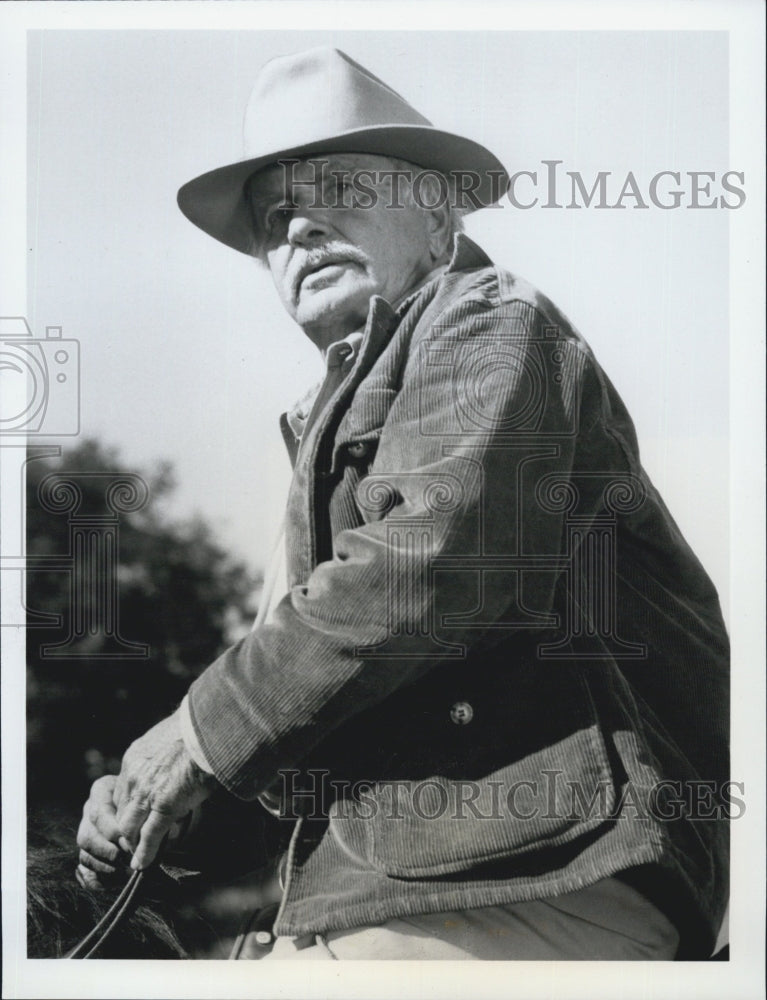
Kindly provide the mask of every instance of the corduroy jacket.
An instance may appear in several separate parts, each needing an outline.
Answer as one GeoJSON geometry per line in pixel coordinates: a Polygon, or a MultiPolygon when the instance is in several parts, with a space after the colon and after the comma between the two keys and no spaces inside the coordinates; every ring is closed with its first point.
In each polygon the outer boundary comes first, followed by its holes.
{"type": "Polygon", "coordinates": [[[555,896],[617,874],[639,887],[679,926],[682,958],[710,954],[727,899],[728,819],[738,805],[728,781],[728,643],[715,589],[642,468],[631,418],[585,341],[548,299],[526,283],[494,265],[472,241],[459,234],[450,266],[397,309],[374,297],[358,352],[340,344],[329,353],[328,379],[299,442],[282,421],[295,469],[287,507],[287,556],[290,588],[270,623],[258,628],[211,665],[190,688],[189,711],[202,750],[222,785],[243,800],[278,793],[285,821],[294,824],[276,933],[301,934],[368,925],[406,914],[453,910],[555,896]]]}

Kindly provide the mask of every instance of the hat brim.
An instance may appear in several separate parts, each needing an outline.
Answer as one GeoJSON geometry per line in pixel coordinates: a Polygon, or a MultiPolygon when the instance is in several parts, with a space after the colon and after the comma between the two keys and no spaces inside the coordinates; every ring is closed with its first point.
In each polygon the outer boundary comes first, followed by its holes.
{"type": "Polygon", "coordinates": [[[254,236],[244,190],[246,182],[255,172],[282,159],[334,152],[371,154],[399,158],[445,174],[458,172],[476,175],[477,185],[466,184],[462,207],[468,212],[492,204],[506,191],[508,175],[503,165],[487,148],[470,139],[430,127],[418,125],[382,125],[348,131],[332,137],[273,152],[218,168],[198,176],[181,187],[177,197],[179,208],[189,220],[213,238],[243,253],[254,253],[254,236]]]}

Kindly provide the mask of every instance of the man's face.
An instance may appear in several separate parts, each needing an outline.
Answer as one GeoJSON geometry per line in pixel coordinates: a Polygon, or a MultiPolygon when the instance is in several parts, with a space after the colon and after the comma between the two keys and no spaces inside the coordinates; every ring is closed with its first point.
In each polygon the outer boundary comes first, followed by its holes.
{"type": "Polygon", "coordinates": [[[287,311],[321,349],[364,325],[371,297],[377,294],[394,303],[424,278],[434,265],[430,236],[433,225],[431,212],[412,206],[392,207],[392,179],[381,178],[379,173],[393,167],[385,157],[358,154],[324,155],[325,169],[307,160],[286,168],[278,164],[261,172],[252,187],[253,208],[261,246],[278,292],[287,311]],[[352,188],[351,175],[356,172],[377,195],[360,197],[352,188]]]}

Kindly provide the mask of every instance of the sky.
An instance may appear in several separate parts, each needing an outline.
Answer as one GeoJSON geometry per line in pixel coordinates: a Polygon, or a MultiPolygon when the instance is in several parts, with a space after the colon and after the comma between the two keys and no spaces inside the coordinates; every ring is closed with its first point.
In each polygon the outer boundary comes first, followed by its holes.
{"type": "MultiPolygon", "coordinates": [[[[290,471],[277,425],[278,415],[322,374],[316,351],[282,311],[268,277],[251,260],[203,235],[182,216],[175,203],[176,189],[193,175],[240,158],[242,113],[257,71],[268,58],[322,44],[336,45],[390,84],[439,127],[475,138],[493,150],[511,171],[537,171],[538,206],[481,211],[468,220],[467,231],[496,260],[545,291],[585,336],[635,418],[644,463],[727,603],[728,407],[728,210],[637,208],[629,197],[623,210],[569,209],[569,172],[580,172],[588,189],[600,171],[607,171],[610,204],[632,170],[647,202],[649,180],[661,170],[681,171],[686,204],[690,199],[689,170],[714,172],[713,194],[722,194],[720,176],[738,165],[728,162],[728,38],[721,32],[297,31],[43,31],[28,34],[28,319],[37,338],[52,324],[80,343],[82,432],[119,447],[128,465],[140,469],[169,458],[177,468],[178,490],[170,512],[181,517],[198,511],[210,521],[225,545],[255,568],[268,558],[290,471]],[[544,161],[558,160],[558,208],[542,208],[546,195],[544,161]]],[[[516,188],[520,203],[532,197],[533,180],[523,175],[516,188]]]]}

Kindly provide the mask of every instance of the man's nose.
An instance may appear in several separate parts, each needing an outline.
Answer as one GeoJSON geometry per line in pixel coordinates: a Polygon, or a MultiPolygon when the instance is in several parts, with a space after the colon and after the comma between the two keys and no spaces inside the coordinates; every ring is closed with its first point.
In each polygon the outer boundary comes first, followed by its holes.
{"type": "Polygon", "coordinates": [[[331,227],[328,221],[324,219],[320,212],[312,209],[301,208],[295,211],[290,220],[288,228],[288,241],[292,246],[309,247],[318,245],[326,241],[331,233],[331,227]]]}

